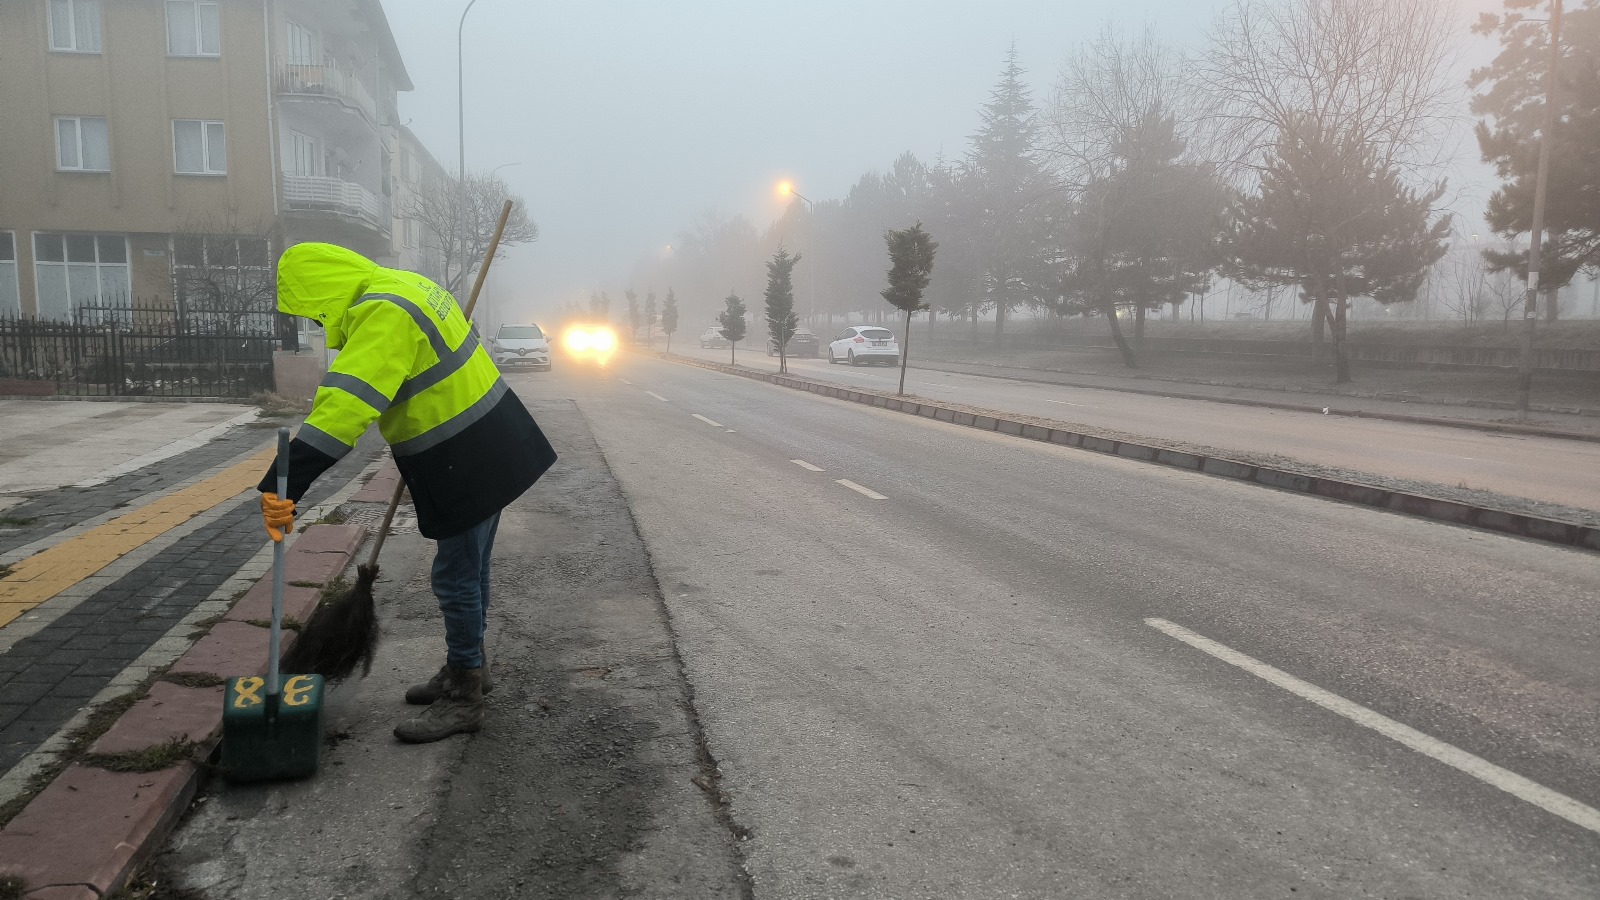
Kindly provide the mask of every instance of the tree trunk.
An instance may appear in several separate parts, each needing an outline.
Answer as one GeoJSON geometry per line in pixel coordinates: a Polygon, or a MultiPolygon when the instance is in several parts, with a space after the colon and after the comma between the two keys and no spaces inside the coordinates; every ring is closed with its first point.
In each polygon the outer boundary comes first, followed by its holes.
{"type": "Polygon", "coordinates": [[[1004,302],[996,302],[996,311],[995,339],[997,352],[1002,349],[1005,320],[1007,310],[1004,302]]]}
{"type": "Polygon", "coordinates": [[[1316,291],[1313,296],[1312,341],[1314,345],[1314,354],[1318,359],[1323,356],[1322,345],[1324,341],[1324,328],[1326,320],[1330,318],[1327,298],[1324,291],[1316,291]]]}
{"type": "Polygon", "coordinates": [[[1334,299],[1336,311],[1332,326],[1335,373],[1335,380],[1338,385],[1351,382],[1349,362],[1346,354],[1347,314],[1349,301],[1342,291],[1334,299]]]}
{"type": "Polygon", "coordinates": [[[736,365],[736,342],[730,342],[730,365],[736,365]]]}
{"type": "Polygon", "coordinates": [[[1171,302],[1172,312],[1172,316],[1175,321],[1180,320],[1180,309],[1182,301],[1175,300],[1171,302]]]}
{"type": "Polygon", "coordinates": [[[1129,345],[1121,330],[1114,302],[1107,302],[1102,305],[1102,311],[1106,314],[1113,339],[1122,355],[1126,368],[1137,368],[1137,358],[1135,352],[1129,345]]]}
{"type": "Polygon", "coordinates": [[[978,344],[979,340],[978,327],[978,300],[974,297],[968,309],[970,322],[971,339],[974,346],[978,344]]]}
{"type": "Polygon", "coordinates": [[[1545,292],[1542,299],[1545,321],[1552,323],[1558,321],[1559,317],[1559,295],[1558,290],[1545,292]]]}
{"type": "Polygon", "coordinates": [[[1143,353],[1144,347],[1146,309],[1141,303],[1136,305],[1135,331],[1134,346],[1139,353],[1143,353]]]}
{"type": "MultiPolygon", "coordinates": [[[[928,309],[929,322],[928,331],[928,341],[931,348],[934,338],[936,310],[931,305],[928,309]]],[[[908,326],[908,335],[909,333],[909,324],[908,326]]]]}
{"type": "Polygon", "coordinates": [[[900,373],[899,386],[897,396],[904,396],[904,384],[909,352],[909,341],[911,333],[911,323],[912,311],[908,309],[906,313],[906,320],[904,332],[905,336],[900,349],[900,373]]]}

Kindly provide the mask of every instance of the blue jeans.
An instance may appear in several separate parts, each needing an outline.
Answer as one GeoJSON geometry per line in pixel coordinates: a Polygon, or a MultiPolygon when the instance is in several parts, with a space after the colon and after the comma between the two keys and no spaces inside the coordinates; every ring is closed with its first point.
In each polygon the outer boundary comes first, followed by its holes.
{"type": "Polygon", "coordinates": [[[458,668],[480,668],[483,663],[482,650],[490,601],[490,570],[493,544],[500,516],[498,512],[461,534],[439,539],[431,572],[433,589],[444,617],[448,665],[458,668]]]}

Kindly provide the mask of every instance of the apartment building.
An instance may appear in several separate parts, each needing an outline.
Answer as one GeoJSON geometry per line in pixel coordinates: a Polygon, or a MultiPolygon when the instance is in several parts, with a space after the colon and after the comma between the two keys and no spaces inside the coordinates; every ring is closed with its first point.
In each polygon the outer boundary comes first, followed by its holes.
{"type": "Polygon", "coordinates": [[[282,248],[307,239],[338,242],[385,264],[399,264],[406,248],[405,227],[396,224],[396,155],[405,133],[410,156],[430,159],[415,138],[397,127],[396,94],[412,88],[379,0],[4,0],[0,10],[0,177],[0,314],[65,318],[81,307],[214,301],[216,279],[198,276],[222,268],[250,278],[269,278],[282,248]]]}

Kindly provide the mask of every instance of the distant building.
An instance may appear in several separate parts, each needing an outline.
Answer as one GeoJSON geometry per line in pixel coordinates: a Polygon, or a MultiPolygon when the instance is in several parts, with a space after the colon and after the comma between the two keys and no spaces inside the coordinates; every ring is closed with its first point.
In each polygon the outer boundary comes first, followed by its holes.
{"type": "Polygon", "coordinates": [[[397,121],[396,94],[412,88],[382,8],[377,0],[6,0],[0,4],[0,198],[0,314],[63,318],[83,307],[216,303],[219,283],[270,279],[274,262],[285,246],[310,239],[337,242],[389,265],[424,259],[430,239],[396,218],[410,158],[419,179],[438,164],[397,121]]]}

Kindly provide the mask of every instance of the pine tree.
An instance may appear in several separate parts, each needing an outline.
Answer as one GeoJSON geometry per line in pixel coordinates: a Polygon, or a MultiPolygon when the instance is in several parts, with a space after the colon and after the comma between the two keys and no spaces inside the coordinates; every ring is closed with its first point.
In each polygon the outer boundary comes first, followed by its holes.
{"type": "Polygon", "coordinates": [[[931,277],[937,244],[923,228],[920,221],[908,229],[886,231],[884,235],[891,263],[888,275],[888,287],[879,294],[899,310],[905,311],[905,325],[901,341],[901,372],[898,393],[904,395],[904,384],[911,334],[911,317],[914,312],[929,308],[922,298],[931,277]]]}
{"type": "Polygon", "coordinates": [[[654,293],[651,289],[647,293],[644,308],[644,326],[646,334],[647,350],[651,344],[652,328],[656,320],[656,298],[654,293]]]}
{"type": "MultiPolygon", "coordinates": [[[[1600,3],[1589,0],[1563,14],[1557,75],[1557,121],[1552,133],[1539,280],[1547,320],[1557,317],[1556,291],[1570,282],[1579,270],[1600,270],[1600,82],[1591,63],[1600,53],[1600,3]]],[[[1492,63],[1473,72],[1468,85],[1482,90],[1472,101],[1472,112],[1483,117],[1475,131],[1484,161],[1493,165],[1502,184],[1490,197],[1485,217],[1492,231],[1511,241],[1530,233],[1549,51],[1549,25],[1539,8],[1544,0],[1507,0],[1505,15],[1485,15],[1474,28],[1479,34],[1498,35],[1502,48],[1492,63]]],[[[1510,270],[1527,279],[1526,252],[1485,250],[1490,272],[1510,270]]]]}
{"type": "Polygon", "coordinates": [[[786,346],[798,327],[798,317],[794,310],[792,275],[795,264],[802,258],[798,255],[791,256],[784,247],[780,244],[772,259],[766,263],[768,281],[764,297],[769,337],[776,345],[779,359],[779,374],[786,374],[786,346]]]}
{"type": "Polygon", "coordinates": [[[670,353],[670,346],[671,338],[677,329],[679,316],[677,302],[673,290],[669,287],[665,298],[661,316],[661,327],[667,338],[667,345],[666,352],[670,353]]]}
{"type": "Polygon", "coordinates": [[[1049,181],[1038,159],[1039,130],[1030,91],[1021,80],[1025,71],[1018,65],[1016,49],[1013,43],[1002,76],[980,113],[981,126],[972,139],[966,164],[972,176],[963,184],[974,192],[975,208],[979,213],[976,254],[982,274],[984,306],[996,312],[996,335],[1003,333],[1006,315],[1018,306],[1038,300],[1048,292],[1044,285],[1050,280],[1044,252],[1047,242],[1049,181]]]}
{"type": "Polygon", "coordinates": [[[725,299],[725,310],[717,316],[723,337],[730,341],[730,364],[736,363],[736,344],[745,337],[747,325],[745,318],[746,308],[742,300],[734,293],[730,293],[725,299]]]}
{"type": "Polygon", "coordinates": [[[629,328],[628,339],[630,344],[635,343],[639,326],[640,311],[635,291],[630,288],[625,290],[625,297],[627,302],[626,313],[629,328]]]}

